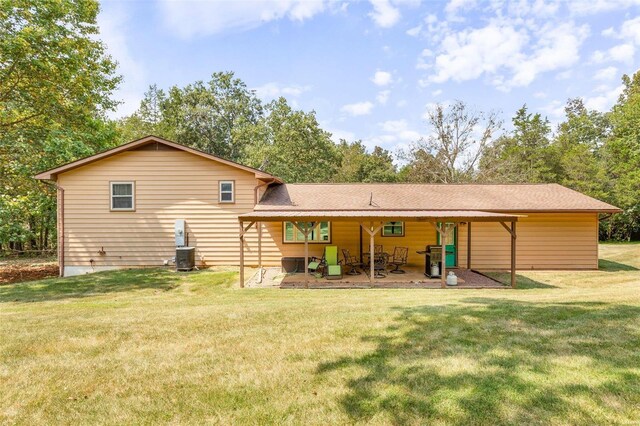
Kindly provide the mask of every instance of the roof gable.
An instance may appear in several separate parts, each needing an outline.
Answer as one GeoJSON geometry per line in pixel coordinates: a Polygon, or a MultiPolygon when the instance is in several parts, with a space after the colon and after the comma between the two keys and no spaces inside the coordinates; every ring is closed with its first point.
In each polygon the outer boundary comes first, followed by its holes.
{"type": "Polygon", "coordinates": [[[354,210],[475,210],[501,212],[533,212],[537,211],[552,212],[620,212],[616,207],[557,184],[379,184],[283,184],[270,187],[256,206],[256,210],[314,210],[331,211],[354,210]]]}
{"type": "Polygon", "coordinates": [[[180,150],[186,152],[242,170],[255,174],[257,179],[268,179],[281,184],[282,180],[272,175],[257,169],[239,164],[230,160],[225,159],[164,139],[151,135],[119,146],[88,157],[71,162],[40,173],[33,177],[41,180],[51,180],[55,179],[57,175],[101,160],[123,152],[134,150],[142,150],[146,147],[153,144],[157,144],[166,148],[180,150]]]}

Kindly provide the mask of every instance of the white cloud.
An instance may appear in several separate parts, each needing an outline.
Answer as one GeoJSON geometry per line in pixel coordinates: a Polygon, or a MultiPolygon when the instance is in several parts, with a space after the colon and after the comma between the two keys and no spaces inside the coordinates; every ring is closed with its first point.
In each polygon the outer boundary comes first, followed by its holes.
{"type": "Polygon", "coordinates": [[[538,109],[550,118],[554,122],[563,117],[565,113],[564,108],[564,104],[560,101],[554,100],[538,109]]]}
{"type": "Polygon", "coordinates": [[[379,123],[379,126],[385,134],[378,136],[378,139],[385,142],[403,141],[407,142],[419,140],[420,134],[416,131],[410,129],[406,120],[402,119],[400,120],[390,120],[379,123]]]}
{"type": "Polygon", "coordinates": [[[406,34],[413,37],[417,37],[420,33],[422,29],[422,26],[420,25],[417,26],[410,29],[406,31],[406,34]]]}
{"type": "Polygon", "coordinates": [[[371,80],[375,85],[382,86],[386,86],[392,83],[393,79],[392,75],[390,72],[380,71],[376,71],[374,75],[371,79],[371,80]]]}
{"type": "Polygon", "coordinates": [[[619,36],[622,39],[624,39],[634,43],[637,45],[640,45],[640,17],[636,17],[638,18],[627,20],[622,24],[619,36]]]}
{"type": "Polygon", "coordinates": [[[392,5],[389,0],[370,0],[370,2],[373,7],[373,11],[368,14],[373,20],[377,26],[384,28],[388,28],[392,27],[400,20],[401,16],[399,9],[392,5]]]}
{"type": "Polygon", "coordinates": [[[615,10],[623,10],[633,6],[637,6],[640,5],[640,0],[579,0],[571,3],[570,10],[573,13],[579,15],[592,15],[615,10]]]}
{"type": "Polygon", "coordinates": [[[618,74],[618,70],[617,68],[613,66],[609,66],[609,67],[604,68],[597,71],[594,76],[594,79],[599,80],[610,80],[615,78],[618,74]]]}
{"type": "Polygon", "coordinates": [[[159,4],[166,26],[180,37],[185,38],[222,33],[226,31],[241,31],[254,28],[268,22],[283,19],[300,22],[309,19],[325,10],[328,4],[325,0],[279,0],[245,1],[212,0],[208,1],[192,1],[160,0],[159,4]]]}
{"type": "MultiPolygon", "coordinates": [[[[442,26],[435,30],[442,38],[434,60],[427,62],[423,53],[418,59],[417,68],[426,70],[430,73],[422,80],[422,84],[473,80],[482,77],[501,90],[507,91],[514,87],[528,86],[542,73],[568,68],[578,62],[580,48],[589,33],[588,25],[579,26],[572,22],[548,22],[544,25],[541,20],[535,24],[530,20],[497,18],[480,28],[466,28],[456,32],[447,26],[442,26]]],[[[544,17],[554,9],[540,6],[535,12],[544,17]]],[[[525,12],[511,12],[517,14],[525,12]]]]}
{"type": "Polygon", "coordinates": [[[592,109],[597,110],[603,112],[608,111],[614,104],[617,100],[624,87],[623,84],[612,89],[605,87],[598,89],[604,93],[597,94],[591,97],[585,97],[585,105],[588,109],[592,109]]]}
{"type": "Polygon", "coordinates": [[[367,115],[371,113],[374,106],[373,102],[365,101],[366,102],[361,102],[350,104],[344,105],[341,109],[341,111],[348,114],[352,116],[360,116],[367,115]]]}
{"type": "Polygon", "coordinates": [[[444,92],[440,89],[436,89],[438,90],[435,90],[431,92],[432,96],[436,97],[442,94],[444,92]]]}
{"type": "Polygon", "coordinates": [[[635,53],[635,49],[633,45],[629,43],[619,45],[615,46],[609,49],[608,53],[611,60],[621,62],[627,63],[631,63],[633,59],[635,53]]]}
{"type": "Polygon", "coordinates": [[[112,116],[115,118],[129,115],[136,111],[148,87],[147,76],[143,61],[139,61],[131,51],[127,34],[127,29],[130,24],[130,15],[125,8],[126,4],[112,3],[102,9],[98,17],[98,22],[100,29],[100,39],[106,44],[108,53],[118,62],[118,73],[124,76],[123,81],[113,97],[123,102],[112,116]]]}
{"type": "Polygon", "coordinates": [[[391,92],[389,91],[391,90],[383,90],[379,92],[378,93],[376,97],[377,102],[383,105],[386,104],[389,98],[391,92]]]}
{"type": "Polygon", "coordinates": [[[614,46],[605,51],[598,50],[593,53],[591,57],[591,62],[598,64],[612,61],[626,63],[628,64],[632,62],[635,54],[635,48],[633,44],[628,43],[624,43],[619,45],[614,46]]]}
{"type": "Polygon", "coordinates": [[[287,86],[274,82],[270,82],[261,86],[254,88],[256,95],[262,99],[268,100],[277,98],[281,96],[288,97],[298,97],[303,93],[308,91],[312,88],[309,86],[305,86],[293,85],[287,86]]]}
{"type": "Polygon", "coordinates": [[[533,97],[537,99],[543,99],[547,97],[547,94],[544,92],[537,92],[533,94],[533,97]]]}
{"type": "Polygon", "coordinates": [[[397,102],[396,105],[398,108],[402,108],[406,106],[409,103],[406,100],[402,99],[397,102]]]}
{"type": "Polygon", "coordinates": [[[334,129],[323,125],[322,127],[326,129],[331,134],[331,138],[333,142],[338,143],[342,139],[349,141],[353,141],[357,138],[354,132],[338,129],[334,129]]]}
{"type": "Polygon", "coordinates": [[[499,26],[491,24],[483,28],[464,30],[460,32],[447,34],[442,43],[442,52],[435,57],[434,72],[428,80],[438,83],[442,83],[449,80],[462,81],[476,79],[484,73],[495,73],[501,68],[506,66],[522,57],[520,53],[527,41],[527,37],[510,26],[499,26]]]}

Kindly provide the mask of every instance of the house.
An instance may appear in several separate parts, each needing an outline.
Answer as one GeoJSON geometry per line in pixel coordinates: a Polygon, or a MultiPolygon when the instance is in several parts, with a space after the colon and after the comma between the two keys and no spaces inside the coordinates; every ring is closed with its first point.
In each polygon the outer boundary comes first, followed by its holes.
{"type": "Polygon", "coordinates": [[[449,252],[443,260],[447,267],[465,266],[482,269],[597,269],[599,214],[619,212],[618,208],[556,184],[495,185],[479,184],[287,184],[275,176],[152,135],[107,151],[37,174],[36,179],[54,181],[58,189],[58,218],[60,274],[66,276],[117,268],[162,266],[175,255],[174,223],[185,219],[187,244],[196,248],[197,262],[201,265],[280,265],[283,257],[321,256],[325,245],[332,244],[359,254],[370,249],[371,243],[409,247],[409,265],[424,265],[424,256],[416,253],[431,244],[440,244],[441,232],[449,252]]]}

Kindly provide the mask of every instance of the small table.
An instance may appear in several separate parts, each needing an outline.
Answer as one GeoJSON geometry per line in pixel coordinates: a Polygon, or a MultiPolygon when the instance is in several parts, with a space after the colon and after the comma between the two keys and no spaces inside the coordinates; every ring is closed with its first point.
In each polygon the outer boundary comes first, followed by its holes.
{"type": "MultiPolygon", "coordinates": [[[[377,262],[377,260],[381,258],[386,256],[388,258],[389,254],[385,252],[381,252],[383,253],[378,253],[374,254],[374,278],[383,278],[387,276],[382,272],[386,270],[386,265],[383,265],[382,262],[377,262]]],[[[362,254],[370,259],[366,264],[370,266],[366,269],[370,271],[371,254],[368,252],[362,254]]]]}

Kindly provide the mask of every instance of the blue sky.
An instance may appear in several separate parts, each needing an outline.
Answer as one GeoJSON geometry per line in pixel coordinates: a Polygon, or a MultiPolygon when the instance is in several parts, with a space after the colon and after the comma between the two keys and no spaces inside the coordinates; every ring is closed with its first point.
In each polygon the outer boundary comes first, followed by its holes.
{"type": "Polygon", "coordinates": [[[379,145],[394,151],[429,133],[424,116],[431,105],[461,99],[477,109],[499,111],[507,127],[515,110],[526,102],[532,112],[541,112],[555,124],[562,119],[564,102],[571,97],[583,97],[590,108],[606,111],[615,101],[621,89],[620,76],[640,69],[640,0],[542,1],[497,1],[452,0],[448,2],[409,0],[376,0],[353,2],[314,0],[224,1],[115,1],[102,1],[99,19],[101,37],[118,63],[125,81],[116,95],[123,102],[115,116],[133,113],[149,84],[156,83],[163,88],[207,79],[214,71],[233,71],[265,101],[284,95],[297,109],[315,110],[320,124],[337,138],[362,139],[368,147],[379,145]]]}

